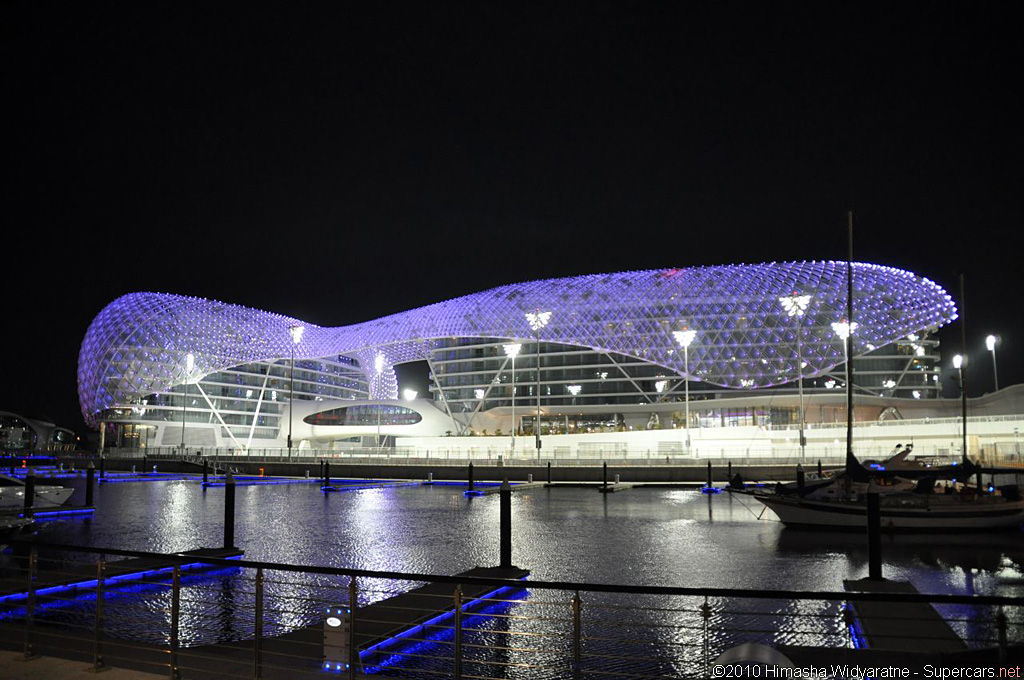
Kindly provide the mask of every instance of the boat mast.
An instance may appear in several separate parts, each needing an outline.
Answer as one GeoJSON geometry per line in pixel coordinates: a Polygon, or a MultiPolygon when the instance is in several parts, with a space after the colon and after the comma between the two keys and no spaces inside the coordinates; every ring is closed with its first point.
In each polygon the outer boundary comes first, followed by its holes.
{"type": "MultiPolygon", "coordinates": [[[[961,395],[962,439],[962,461],[964,465],[969,463],[967,451],[967,396],[966,373],[967,364],[966,345],[966,306],[964,288],[964,276],[962,271],[959,276],[960,296],[960,314],[961,364],[959,371],[961,395]]],[[[981,485],[979,480],[979,491],[981,485]]]]}
{"type": "Polygon", "coordinates": [[[848,214],[848,248],[847,271],[847,330],[845,342],[846,366],[846,377],[847,427],[847,473],[851,472],[851,465],[860,466],[853,453],[853,372],[852,367],[853,335],[854,330],[853,317],[853,216],[852,209],[848,214]]]}

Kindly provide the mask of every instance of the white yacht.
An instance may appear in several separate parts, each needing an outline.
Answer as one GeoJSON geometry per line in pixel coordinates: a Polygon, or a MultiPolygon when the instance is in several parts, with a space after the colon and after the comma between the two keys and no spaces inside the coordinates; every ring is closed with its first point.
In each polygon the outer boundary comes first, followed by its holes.
{"type": "MultiPolygon", "coordinates": [[[[24,507],[25,482],[15,477],[0,474],[0,510],[17,510],[24,507]]],[[[67,502],[73,493],[73,488],[54,485],[41,484],[37,482],[34,487],[34,493],[33,508],[50,508],[59,506],[67,502]]]]}

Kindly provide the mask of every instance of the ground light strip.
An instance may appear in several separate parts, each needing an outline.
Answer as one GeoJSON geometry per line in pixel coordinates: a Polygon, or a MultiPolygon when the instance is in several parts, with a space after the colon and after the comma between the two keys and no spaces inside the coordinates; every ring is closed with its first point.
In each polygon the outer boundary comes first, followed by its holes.
{"type": "MultiPolygon", "coordinates": [[[[386,653],[381,649],[400,642],[426,627],[434,625],[454,615],[455,609],[445,611],[431,618],[416,624],[359,652],[360,662],[376,653],[386,653]]],[[[487,593],[465,603],[461,608],[463,612],[467,612],[470,608],[503,592],[520,590],[511,586],[502,586],[492,591],[487,593]]],[[[334,672],[348,670],[349,663],[330,662],[324,661],[323,670],[334,672]]],[[[372,666],[363,672],[372,672],[388,664],[392,658],[403,655],[392,654],[389,658],[372,666]]],[[[425,641],[425,645],[436,641],[425,641]]],[[[519,580],[526,581],[526,576],[519,580]]]]}
{"type": "MultiPolygon", "coordinates": [[[[121,581],[131,581],[140,580],[155,575],[173,572],[174,566],[166,567],[135,572],[130,572],[104,578],[104,586],[121,581]]],[[[35,596],[44,596],[71,590],[84,590],[95,589],[97,585],[97,579],[89,579],[69,584],[64,584],[36,589],[35,596]]],[[[27,599],[28,591],[0,596],[0,603],[27,599]]],[[[201,562],[180,565],[182,570],[193,570],[216,566],[201,562]]],[[[225,559],[241,559],[242,555],[223,558],[225,559]]]]}

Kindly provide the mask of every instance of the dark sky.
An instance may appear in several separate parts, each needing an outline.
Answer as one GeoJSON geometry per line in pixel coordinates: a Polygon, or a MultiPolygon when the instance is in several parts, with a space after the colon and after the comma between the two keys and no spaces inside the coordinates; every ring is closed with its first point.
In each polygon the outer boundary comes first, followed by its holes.
{"type": "MultiPolygon", "coordinates": [[[[935,280],[959,299],[957,275],[966,273],[973,393],[992,389],[991,361],[982,347],[985,334],[1000,333],[1000,383],[1022,381],[1020,297],[1022,198],[1021,46],[1015,17],[1002,5],[730,3],[277,3],[271,10],[256,3],[7,3],[0,10],[5,129],[3,268],[7,294],[0,409],[50,417],[80,429],[75,379],[79,344],[94,314],[120,294],[146,290],[195,295],[287,314],[321,325],[342,325],[521,280],[610,271],[774,260],[845,259],[846,211],[856,212],[856,259],[906,268],[935,280]]],[[[960,348],[956,326],[942,335],[947,358],[960,348]]]]}

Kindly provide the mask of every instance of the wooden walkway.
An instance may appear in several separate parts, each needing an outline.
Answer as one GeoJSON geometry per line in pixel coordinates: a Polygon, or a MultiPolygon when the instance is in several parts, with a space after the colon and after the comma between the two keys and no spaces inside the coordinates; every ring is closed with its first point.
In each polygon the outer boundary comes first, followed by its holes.
{"type": "MultiPolygon", "coordinates": [[[[61,570],[41,569],[37,574],[35,583],[36,593],[43,596],[65,589],[94,589],[96,585],[96,564],[77,565],[61,570]]],[[[165,559],[149,558],[133,558],[129,559],[107,562],[105,566],[105,583],[143,578],[158,572],[170,572],[173,568],[174,563],[165,559]]],[[[28,589],[25,578],[8,577],[0,579],[0,602],[7,600],[19,600],[27,597],[28,589]]],[[[177,555],[197,557],[226,558],[239,557],[243,555],[243,551],[236,548],[202,548],[195,550],[181,552],[177,555]]]]}
{"type": "MultiPolygon", "coordinates": [[[[900,603],[855,601],[851,603],[855,619],[855,627],[868,650],[896,650],[904,652],[937,652],[946,653],[966,650],[967,646],[933,607],[926,603],[900,603]]],[[[910,582],[881,580],[877,581],[863,579],[854,581],[844,579],[844,589],[848,592],[887,593],[919,593],[910,582]]]]}

